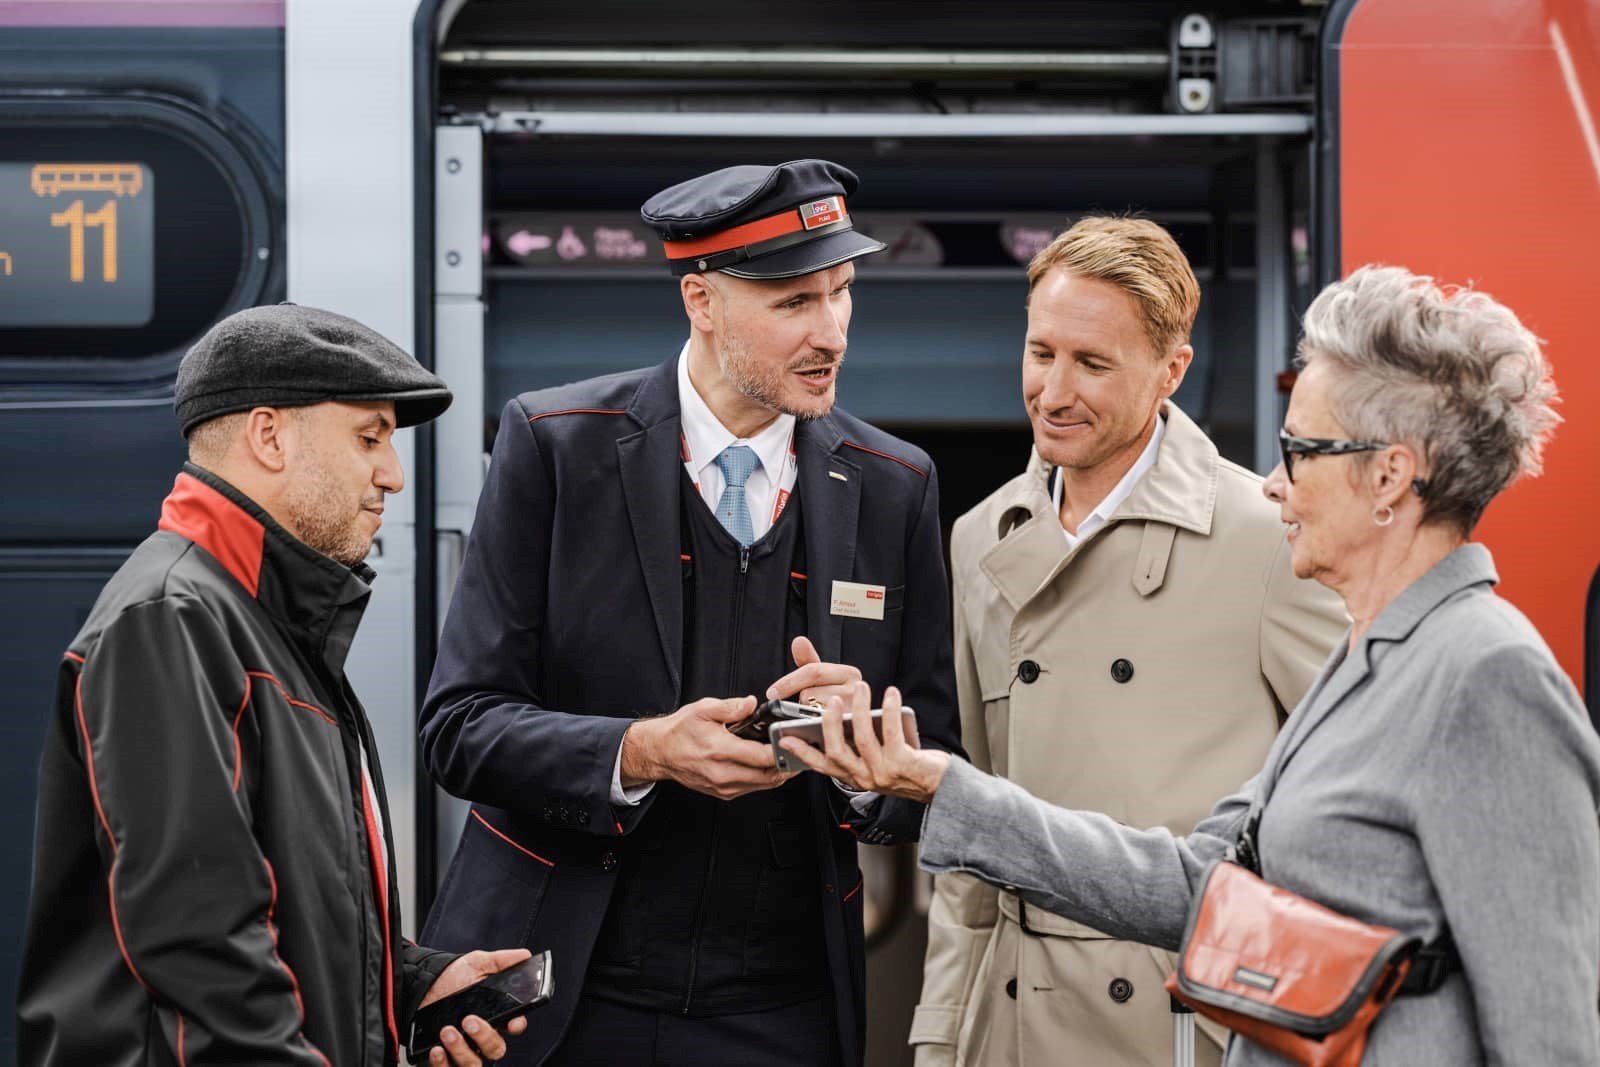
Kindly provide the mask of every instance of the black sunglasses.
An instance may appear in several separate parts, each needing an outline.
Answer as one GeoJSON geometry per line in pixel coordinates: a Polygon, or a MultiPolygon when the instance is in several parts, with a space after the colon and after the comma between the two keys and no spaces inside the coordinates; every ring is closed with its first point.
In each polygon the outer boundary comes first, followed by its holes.
{"type": "MultiPolygon", "coordinates": [[[[1390,447],[1390,443],[1349,440],[1310,438],[1294,436],[1280,428],[1279,437],[1280,452],[1288,480],[1292,483],[1294,479],[1294,461],[1297,456],[1308,455],[1340,455],[1376,451],[1390,447]]],[[[1411,488],[1420,496],[1424,494],[1427,482],[1423,479],[1414,477],[1411,488]]]]}

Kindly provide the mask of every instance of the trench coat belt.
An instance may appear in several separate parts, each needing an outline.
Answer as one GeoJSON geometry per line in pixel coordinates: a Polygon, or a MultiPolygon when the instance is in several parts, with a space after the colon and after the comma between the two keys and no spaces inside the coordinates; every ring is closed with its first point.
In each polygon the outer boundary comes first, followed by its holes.
{"type": "Polygon", "coordinates": [[[999,911],[1003,917],[1019,925],[1025,933],[1037,936],[1052,936],[1085,939],[1111,940],[1110,936],[1081,923],[1049,912],[1035,906],[1028,906],[1014,891],[1002,889],[999,894],[999,911]]]}

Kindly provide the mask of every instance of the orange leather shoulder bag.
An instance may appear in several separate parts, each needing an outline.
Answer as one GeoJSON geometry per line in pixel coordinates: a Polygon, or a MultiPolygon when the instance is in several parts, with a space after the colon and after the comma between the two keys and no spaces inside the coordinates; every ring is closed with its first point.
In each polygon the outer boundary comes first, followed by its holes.
{"type": "MultiPolygon", "coordinates": [[[[1373,1021],[1399,992],[1428,993],[1439,987],[1460,962],[1447,935],[1423,951],[1420,940],[1391,928],[1360,922],[1263,880],[1231,854],[1208,867],[1189,912],[1176,970],[1167,980],[1167,989],[1176,999],[1252,1041],[1304,1067],[1354,1067],[1360,1062],[1373,1021]]],[[[1253,812],[1236,853],[1240,859],[1254,867],[1254,830],[1260,812],[1253,812]]]]}

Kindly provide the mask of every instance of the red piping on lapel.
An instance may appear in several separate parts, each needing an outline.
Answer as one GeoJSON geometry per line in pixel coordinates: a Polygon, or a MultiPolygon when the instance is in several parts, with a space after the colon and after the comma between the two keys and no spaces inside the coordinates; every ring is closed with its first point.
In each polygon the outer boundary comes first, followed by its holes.
{"type": "Polygon", "coordinates": [[[626,409],[620,409],[576,408],[545,412],[530,416],[527,421],[531,422],[553,416],[573,414],[587,414],[620,415],[626,414],[626,409]]]}
{"type": "Polygon", "coordinates": [[[904,460],[890,454],[850,441],[846,440],[842,442],[845,446],[889,460],[902,466],[924,478],[928,478],[928,472],[904,460]]]}

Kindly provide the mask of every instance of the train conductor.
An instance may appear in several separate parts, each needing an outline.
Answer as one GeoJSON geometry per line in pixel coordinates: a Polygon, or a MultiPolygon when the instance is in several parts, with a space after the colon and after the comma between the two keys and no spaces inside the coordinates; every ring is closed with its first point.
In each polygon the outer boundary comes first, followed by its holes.
{"type": "Polygon", "coordinates": [[[422,753],[435,778],[474,804],[423,939],[443,949],[492,943],[554,950],[557,993],[510,1045],[509,1064],[861,1065],[865,1037],[862,885],[855,845],[915,840],[922,806],[846,790],[824,777],[776,771],[770,746],[728,732],[766,696],[818,701],[863,678],[875,692],[896,683],[916,712],[923,744],[959,751],[936,474],[927,454],[837,409],[834,389],[846,347],[856,259],[885,247],[854,229],[847,202],[858,184],[851,170],[824,160],[800,160],[776,166],[732,166],[665,189],[643,205],[642,218],[660,235],[688,317],[689,341],[655,367],[519,395],[506,405],[421,720],[422,753]]]}

